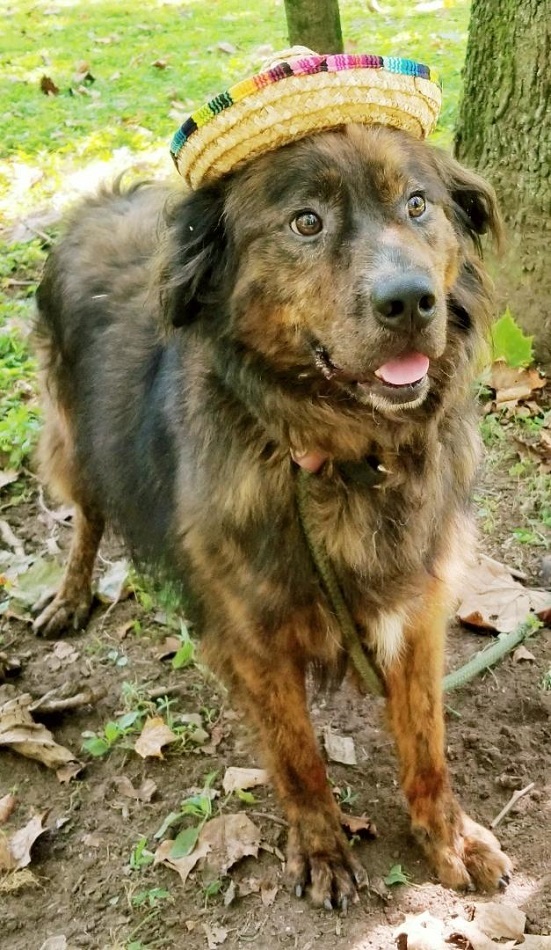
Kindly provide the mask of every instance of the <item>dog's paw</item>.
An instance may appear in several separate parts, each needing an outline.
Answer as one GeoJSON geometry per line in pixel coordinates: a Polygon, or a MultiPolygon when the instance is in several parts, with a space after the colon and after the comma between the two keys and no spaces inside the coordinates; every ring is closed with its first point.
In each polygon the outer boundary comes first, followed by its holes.
{"type": "Polygon", "coordinates": [[[345,914],[349,905],[358,901],[358,890],[367,884],[367,875],[362,865],[352,853],[351,848],[344,835],[339,832],[335,833],[330,847],[324,842],[323,848],[305,846],[300,828],[290,828],[287,851],[286,877],[289,886],[298,898],[308,894],[314,906],[323,907],[328,910],[339,909],[345,914]]]}
{"type": "Polygon", "coordinates": [[[92,593],[79,591],[78,596],[69,596],[60,590],[53,598],[49,597],[35,605],[34,612],[38,614],[33,623],[33,630],[36,635],[45,639],[54,639],[70,631],[76,632],[84,627],[88,619],[92,603],[92,593]]]}
{"type": "Polygon", "coordinates": [[[451,846],[447,843],[441,847],[432,847],[430,855],[440,880],[444,885],[457,889],[468,889],[489,892],[504,888],[509,884],[512,873],[512,862],[501,849],[498,840],[489,830],[476,823],[466,815],[462,815],[451,846]]]}

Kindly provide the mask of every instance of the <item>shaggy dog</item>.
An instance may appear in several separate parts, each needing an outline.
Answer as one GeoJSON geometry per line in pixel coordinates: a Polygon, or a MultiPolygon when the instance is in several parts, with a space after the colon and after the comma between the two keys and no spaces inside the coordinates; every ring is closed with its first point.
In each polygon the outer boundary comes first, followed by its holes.
{"type": "Polygon", "coordinates": [[[472,386],[477,351],[490,323],[490,288],[480,259],[479,234],[500,232],[493,190],[453,160],[400,130],[350,125],[287,145],[192,193],[176,194],[155,184],[101,193],[78,208],[47,264],[38,295],[37,340],[41,357],[46,419],[41,445],[42,470],[51,486],[76,507],[74,537],[62,589],[36,620],[37,633],[48,637],[84,623],[90,607],[92,567],[105,523],[114,525],[139,561],[164,571],[193,595],[206,659],[223,678],[253,725],[289,823],[287,874],[297,896],[309,890],[315,904],[343,907],[355,898],[363,873],[341,830],[339,815],[308,715],[305,682],[309,668],[336,680],[348,665],[343,636],[310,555],[297,510],[297,467],[308,469],[313,542],[327,553],[364,645],[381,674],[414,831],[444,885],[495,888],[509,881],[510,864],[493,835],[464,815],[451,790],[445,760],[441,689],[445,627],[461,558],[472,546],[468,495],[479,452],[472,386]]]}

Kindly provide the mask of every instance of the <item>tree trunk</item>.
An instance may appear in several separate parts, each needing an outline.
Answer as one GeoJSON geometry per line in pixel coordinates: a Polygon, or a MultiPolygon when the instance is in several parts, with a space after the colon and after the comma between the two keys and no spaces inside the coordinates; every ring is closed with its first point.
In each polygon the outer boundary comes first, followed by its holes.
{"type": "Polygon", "coordinates": [[[285,0],[285,7],[290,45],[300,45],[308,47],[315,52],[326,54],[343,52],[343,43],[338,0],[285,0]]]}
{"type": "Polygon", "coordinates": [[[464,88],[455,143],[458,158],[481,171],[493,184],[497,192],[508,228],[508,247],[496,276],[501,301],[508,304],[520,325],[535,337],[537,355],[543,364],[551,368],[551,140],[551,0],[473,0],[464,76],[464,88]]]}

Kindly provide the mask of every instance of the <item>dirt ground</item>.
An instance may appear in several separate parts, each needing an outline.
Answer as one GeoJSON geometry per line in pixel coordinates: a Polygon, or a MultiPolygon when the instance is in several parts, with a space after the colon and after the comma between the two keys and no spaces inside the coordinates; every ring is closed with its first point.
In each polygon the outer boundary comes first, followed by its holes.
{"type": "MultiPolygon", "coordinates": [[[[170,660],[159,659],[159,643],[170,633],[142,595],[142,605],[133,596],[111,607],[97,606],[87,631],[70,639],[72,654],[59,656],[54,643],[34,639],[29,623],[9,615],[0,618],[1,652],[22,661],[22,673],[8,679],[16,690],[37,696],[67,681],[105,690],[95,705],[44,719],[57,741],[74,751],[85,764],[84,771],[69,783],[60,783],[54,771],[3,748],[0,752],[0,798],[12,790],[18,805],[3,829],[9,836],[34,814],[44,814],[47,829],[35,842],[29,867],[35,877],[16,891],[1,890],[0,947],[4,950],[40,950],[48,937],[66,937],[55,946],[140,950],[161,947],[201,950],[208,947],[311,950],[395,948],[394,931],[407,915],[427,910],[440,919],[467,912],[478,895],[457,895],[436,884],[409,833],[406,809],[398,787],[395,757],[379,700],[359,697],[347,684],[331,697],[312,697],[313,718],[319,735],[328,724],[335,733],[354,738],[357,766],[329,764],[329,774],[345,810],[370,816],[378,831],[377,839],[354,844],[369,874],[369,885],[346,917],[313,908],[285,892],[281,857],[286,829],[271,789],[254,789],[254,803],[222,795],[213,805],[223,813],[244,811],[260,830],[263,844],[258,858],[246,857],[211,889],[199,872],[192,873],[184,888],[174,870],[136,859],[136,843],[145,838],[147,849],[156,850],[154,835],[168,814],[179,810],[182,800],[202,789],[208,774],[215,772],[213,787],[219,790],[227,766],[258,766],[243,724],[228,705],[221,687],[196,665],[173,671],[170,660]],[[136,736],[129,736],[98,759],[81,751],[83,731],[97,732],[151,691],[170,693],[172,717],[198,713],[208,738],[201,745],[188,741],[165,747],[165,759],[141,759],[132,748],[136,736]],[[149,778],[158,787],[150,802],[128,797],[119,777],[128,777],[137,789],[149,778]],[[410,883],[387,886],[383,880],[393,865],[401,865],[410,883]],[[133,701],[123,684],[134,684],[133,701]],[[238,896],[226,906],[234,888],[238,896]]],[[[512,884],[497,900],[521,908],[527,915],[527,933],[551,934],[551,693],[541,683],[551,667],[551,630],[540,630],[528,644],[535,659],[516,663],[510,656],[495,669],[448,696],[448,756],[455,786],[464,807],[486,825],[501,811],[515,789],[535,784],[500,823],[497,834],[516,866],[512,884]]],[[[39,500],[37,482],[29,480],[23,500],[12,484],[0,497],[0,517],[6,520],[27,551],[66,548],[71,534],[70,523],[56,520],[39,500]]],[[[494,467],[486,472],[477,498],[496,497],[494,534],[484,540],[484,548],[514,566],[526,568],[535,584],[541,550],[512,543],[509,530],[518,494],[494,467]]],[[[448,646],[448,668],[455,669],[482,645],[480,636],[452,626],[448,646]]],[[[103,557],[118,557],[118,551],[106,544],[103,557]]]]}

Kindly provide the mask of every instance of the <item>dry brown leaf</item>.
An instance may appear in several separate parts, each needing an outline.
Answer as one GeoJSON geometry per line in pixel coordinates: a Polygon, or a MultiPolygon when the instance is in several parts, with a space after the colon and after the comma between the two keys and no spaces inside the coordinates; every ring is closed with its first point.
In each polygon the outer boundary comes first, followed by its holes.
{"type": "Polygon", "coordinates": [[[244,857],[249,856],[257,857],[260,843],[260,831],[252,821],[243,813],[223,815],[206,822],[199,837],[198,844],[208,844],[208,851],[202,862],[202,868],[214,878],[218,878],[225,874],[233,865],[244,857]]]}
{"type": "Polygon", "coordinates": [[[41,946],[39,950],[67,950],[67,938],[63,935],[50,936],[41,946]]]}
{"type": "Polygon", "coordinates": [[[142,758],[151,757],[164,758],[161,751],[162,747],[176,740],[178,738],[167,725],[161,717],[154,717],[146,720],[141,734],[136,741],[134,749],[142,758]]]}
{"type": "Polygon", "coordinates": [[[28,693],[3,701],[4,696],[12,694],[4,692],[9,688],[3,686],[0,692],[0,746],[6,746],[27,757],[38,760],[48,767],[57,769],[70,763],[74,765],[77,761],[73,753],[66,748],[56,743],[50,731],[42,724],[34,722],[29,711],[29,707],[34,700],[28,693]]]}
{"type": "Polygon", "coordinates": [[[160,660],[168,659],[174,656],[178,651],[182,645],[182,641],[179,637],[173,636],[167,636],[157,648],[156,653],[157,658],[160,660]]]}
{"type": "Polygon", "coordinates": [[[356,765],[357,763],[353,739],[350,737],[345,737],[334,734],[328,727],[324,731],[324,743],[328,758],[332,761],[347,765],[356,765]]]}
{"type": "Polygon", "coordinates": [[[47,812],[32,817],[25,826],[17,831],[9,838],[3,835],[0,847],[0,870],[18,870],[25,867],[30,863],[32,846],[36,840],[45,830],[43,822],[47,812]]]}
{"type": "Polygon", "coordinates": [[[525,935],[523,943],[518,945],[518,950],[551,950],[551,936],[547,935],[536,935],[529,934],[525,935]]]}
{"type": "Polygon", "coordinates": [[[216,948],[224,943],[228,935],[228,930],[225,928],[217,926],[212,926],[206,923],[202,925],[202,927],[207,939],[208,950],[216,950],[216,948]]]}
{"type": "Polygon", "coordinates": [[[340,822],[346,832],[352,836],[358,836],[361,838],[373,838],[377,837],[377,829],[371,820],[366,815],[356,816],[346,814],[341,811],[340,816],[340,822]]]}
{"type": "Polygon", "coordinates": [[[497,943],[493,940],[478,927],[476,921],[468,921],[458,916],[453,922],[453,926],[450,934],[450,938],[456,937],[460,935],[469,941],[469,947],[473,950],[507,950],[512,950],[517,946],[517,941],[513,940],[497,943]]]}
{"type": "Polygon", "coordinates": [[[221,51],[229,55],[235,54],[237,52],[237,48],[232,44],[228,42],[219,42],[216,47],[221,51]]]}
{"type": "Polygon", "coordinates": [[[223,783],[224,793],[229,794],[238,790],[243,790],[267,784],[269,780],[267,771],[263,769],[251,768],[229,767],[224,774],[223,783]]]}
{"type": "Polygon", "coordinates": [[[467,571],[462,584],[462,599],[457,612],[458,619],[464,624],[493,632],[507,633],[513,630],[532,612],[546,623],[551,609],[551,595],[544,590],[524,587],[516,580],[512,578],[507,568],[498,562],[488,559],[481,559],[467,571]]]}
{"type": "Polygon", "coordinates": [[[278,892],[279,888],[277,884],[269,886],[265,886],[263,884],[260,891],[262,904],[267,907],[272,906],[274,902],[278,892]]]}
{"type": "Polygon", "coordinates": [[[526,914],[511,905],[495,902],[475,903],[475,922],[479,929],[492,938],[514,938],[518,941],[524,933],[526,922],[526,914]]]}
{"type": "Polygon", "coordinates": [[[112,780],[120,793],[135,800],[147,803],[150,802],[157,789],[156,783],[151,779],[145,779],[139,788],[135,788],[130,779],[126,776],[116,776],[112,780]]]}
{"type": "Polygon", "coordinates": [[[406,915],[406,920],[394,931],[394,939],[399,950],[442,950],[445,945],[443,922],[431,916],[430,912],[426,911],[417,915],[406,915]]]}
{"type": "Polygon", "coordinates": [[[153,62],[150,64],[154,67],[160,70],[162,70],[166,69],[168,65],[168,61],[163,59],[158,59],[153,62]]]}
{"type": "Polygon", "coordinates": [[[513,653],[512,657],[514,662],[531,661],[535,661],[535,657],[522,643],[513,653]]]}
{"type": "Polygon", "coordinates": [[[12,470],[0,470],[0,489],[1,489],[14,482],[19,478],[19,472],[12,470]]]}
{"type": "Polygon", "coordinates": [[[59,94],[59,89],[50,77],[43,75],[40,81],[40,88],[42,92],[46,95],[51,96],[59,94]]]}
{"type": "Polygon", "coordinates": [[[491,377],[491,386],[496,392],[495,401],[498,406],[528,398],[535,391],[542,388],[546,385],[547,380],[539,375],[538,371],[534,369],[513,368],[508,366],[503,362],[498,361],[492,366],[491,377]]]}
{"type": "Polygon", "coordinates": [[[17,806],[17,799],[12,793],[8,793],[0,799],[0,825],[5,823],[9,818],[17,806]]]}
{"type": "Polygon", "coordinates": [[[209,847],[208,843],[199,841],[191,854],[184,857],[176,858],[171,857],[171,852],[174,841],[170,839],[166,839],[160,844],[155,853],[154,864],[162,863],[176,871],[180,876],[183,884],[185,884],[188,876],[194,868],[200,859],[206,855],[209,847]]]}

